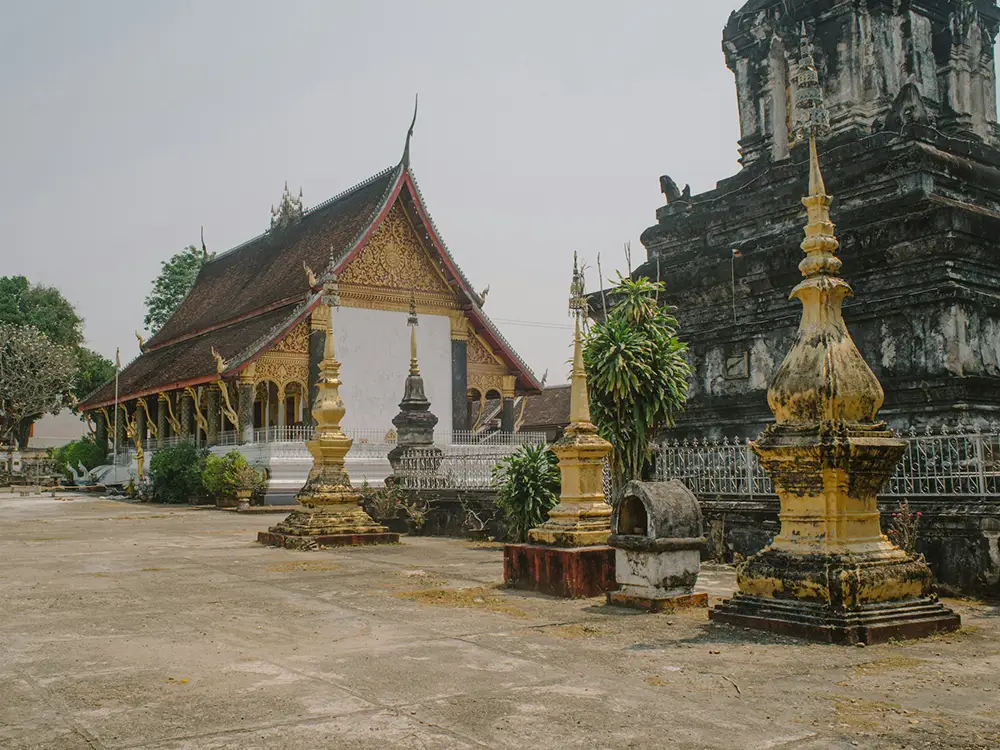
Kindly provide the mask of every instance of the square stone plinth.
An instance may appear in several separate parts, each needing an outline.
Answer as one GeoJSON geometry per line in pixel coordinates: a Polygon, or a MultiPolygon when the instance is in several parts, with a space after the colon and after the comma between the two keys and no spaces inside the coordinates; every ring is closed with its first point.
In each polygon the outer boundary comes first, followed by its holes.
{"type": "Polygon", "coordinates": [[[293,549],[311,549],[319,547],[354,546],[399,543],[400,534],[394,532],[326,535],[289,535],[268,531],[258,533],[257,542],[265,545],[293,549]]]}
{"type": "Polygon", "coordinates": [[[859,643],[872,644],[924,637],[937,633],[957,630],[961,625],[961,617],[944,606],[934,597],[906,601],[867,605],[857,610],[833,611],[817,604],[791,600],[779,600],[738,594],[709,611],[709,619],[716,622],[828,643],[853,644],[859,643]]]}
{"type": "Polygon", "coordinates": [[[659,597],[651,597],[639,595],[620,590],[607,593],[607,604],[643,610],[651,612],[670,612],[682,608],[708,607],[708,593],[696,593],[659,597]]]}
{"type": "Polygon", "coordinates": [[[608,546],[598,546],[575,548],[564,548],[527,544],[509,544],[504,546],[504,577],[507,584],[519,589],[535,591],[554,596],[569,598],[586,598],[598,596],[617,588],[614,550],[608,546]]]}

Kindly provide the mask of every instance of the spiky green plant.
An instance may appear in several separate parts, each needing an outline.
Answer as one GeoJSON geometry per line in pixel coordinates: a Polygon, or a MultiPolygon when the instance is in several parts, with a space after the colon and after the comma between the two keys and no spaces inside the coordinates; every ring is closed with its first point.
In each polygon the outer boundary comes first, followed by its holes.
{"type": "Polygon", "coordinates": [[[547,446],[525,444],[503,459],[494,467],[492,477],[494,485],[497,489],[497,506],[504,512],[509,540],[516,542],[525,542],[530,529],[538,526],[546,520],[548,511],[558,503],[560,480],[557,457],[547,446]]]}
{"type": "Polygon", "coordinates": [[[614,301],[605,321],[592,326],[584,340],[584,358],[587,374],[592,418],[600,433],[613,447],[610,462],[613,496],[617,496],[628,481],[642,478],[643,470],[650,458],[651,444],[657,433],[673,425],[686,400],[691,368],[685,357],[687,346],[677,338],[678,323],[671,310],[658,302],[665,285],[645,278],[633,279],[619,275],[617,286],[608,296],[614,301]]]}

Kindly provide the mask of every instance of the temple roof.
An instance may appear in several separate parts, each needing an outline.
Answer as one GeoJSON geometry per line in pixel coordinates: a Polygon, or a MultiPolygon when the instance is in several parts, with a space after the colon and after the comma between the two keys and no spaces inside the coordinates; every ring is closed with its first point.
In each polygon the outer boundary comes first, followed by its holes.
{"type": "MultiPolygon", "coordinates": [[[[146,343],[145,352],[120,372],[119,397],[123,400],[161,391],[214,381],[218,376],[211,350],[213,346],[228,363],[224,376],[236,375],[321,303],[323,281],[342,272],[375,231],[397,199],[404,194],[425,239],[452,282],[471,324],[517,375],[519,390],[536,393],[541,387],[535,376],[481,309],[482,302],[444,244],[425,206],[409,165],[401,162],[304,213],[291,224],[281,225],[212,259],[203,266],[194,287],[162,329],[146,343]],[[315,273],[316,285],[311,285],[303,265],[315,273]]],[[[89,395],[81,407],[89,409],[114,402],[113,382],[89,395]]]]}
{"type": "Polygon", "coordinates": [[[569,384],[547,387],[542,390],[541,394],[529,397],[525,405],[525,410],[521,430],[526,432],[553,427],[566,427],[570,421],[570,398],[571,388],[569,384]]]}

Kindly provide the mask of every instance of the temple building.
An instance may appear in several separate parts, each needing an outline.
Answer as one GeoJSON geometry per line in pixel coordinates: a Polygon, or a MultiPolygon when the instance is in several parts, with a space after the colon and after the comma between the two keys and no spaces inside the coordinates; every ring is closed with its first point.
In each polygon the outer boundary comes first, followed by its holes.
{"type": "MultiPolygon", "coordinates": [[[[477,294],[444,244],[421,195],[409,163],[409,137],[402,161],[308,211],[287,188],[265,233],[206,261],[194,286],[172,317],[149,341],[140,342],[141,353],[119,374],[119,446],[129,441],[148,452],[174,439],[191,438],[204,446],[304,441],[311,431],[310,401],[318,375],[328,318],[318,314],[325,282],[335,281],[339,300],[334,326],[347,414],[342,424],[357,442],[392,442],[393,418],[398,412],[410,355],[410,328],[406,325],[411,302],[419,314],[420,364],[431,406],[449,440],[457,440],[481,420],[489,400],[500,404],[501,430],[514,431],[516,397],[541,391],[539,382],[483,311],[484,295],[477,294]]],[[[115,385],[112,381],[88,397],[82,407],[94,422],[99,440],[106,443],[114,426],[115,385]]]]}
{"type": "Polygon", "coordinates": [[[666,281],[668,303],[677,306],[682,338],[689,344],[695,371],[687,409],[673,434],[679,437],[753,437],[772,417],[765,397],[768,385],[796,333],[800,313],[787,294],[796,284],[808,151],[800,108],[796,107],[800,66],[808,54],[815,58],[827,120],[819,145],[830,192],[838,197],[833,212],[847,276],[858,297],[845,303],[843,315],[861,351],[887,392],[881,416],[896,428],[987,424],[1000,416],[1000,136],[998,132],[994,48],[1000,16],[995,0],[914,0],[905,3],[868,0],[752,0],[732,15],[722,35],[726,64],[734,72],[741,130],[739,172],[696,196],[666,175],[659,180],[666,200],[641,238],[648,258],[635,274],[666,281]]]}

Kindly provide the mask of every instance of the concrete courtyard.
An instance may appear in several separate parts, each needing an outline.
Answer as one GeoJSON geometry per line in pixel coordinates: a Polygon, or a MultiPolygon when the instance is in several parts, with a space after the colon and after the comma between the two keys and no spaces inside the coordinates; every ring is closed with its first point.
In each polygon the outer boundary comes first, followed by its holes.
{"type": "MultiPolygon", "coordinates": [[[[704,610],[652,616],[611,609],[598,600],[558,601],[503,589],[501,546],[442,539],[409,538],[397,546],[298,553],[256,546],[254,534],[281,518],[162,506],[142,506],[81,496],[0,498],[0,747],[63,750],[82,748],[517,748],[1000,748],[1000,607],[954,600],[966,626],[958,633],[917,642],[862,648],[821,646],[709,625],[704,610]]],[[[716,601],[735,588],[732,569],[707,566],[700,582],[716,601]]]]}

